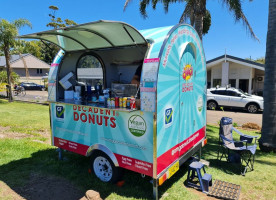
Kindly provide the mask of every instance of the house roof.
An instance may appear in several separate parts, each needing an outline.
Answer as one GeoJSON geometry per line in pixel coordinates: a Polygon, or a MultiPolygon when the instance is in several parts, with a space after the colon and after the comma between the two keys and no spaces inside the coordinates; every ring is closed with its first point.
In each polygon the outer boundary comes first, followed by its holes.
{"type": "Polygon", "coordinates": [[[240,58],[229,55],[226,54],[210,60],[206,62],[206,64],[207,68],[211,68],[212,66],[224,61],[229,61],[240,64],[250,67],[255,68],[261,70],[265,70],[264,66],[266,65],[259,63],[253,61],[240,58]]]}
{"type": "MultiPolygon", "coordinates": [[[[24,59],[26,63],[28,68],[30,68],[49,69],[50,67],[50,65],[49,65],[43,61],[34,56],[30,54],[22,54],[22,56],[24,59]]],[[[22,60],[20,57],[20,55],[11,55],[10,64],[11,64],[11,68],[25,68],[22,60]]],[[[0,67],[6,67],[6,61],[4,56],[0,56],[0,67]]]]}
{"type": "MultiPolygon", "coordinates": [[[[0,56],[0,66],[5,66],[6,65],[6,61],[5,56],[0,56]]],[[[20,55],[11,55],[10,63],[11,62],[12,62],[19,59],[20,57],[20,55]]],[[[22,54],[22,56],[28,55],[26,54],[22,54]]]]}

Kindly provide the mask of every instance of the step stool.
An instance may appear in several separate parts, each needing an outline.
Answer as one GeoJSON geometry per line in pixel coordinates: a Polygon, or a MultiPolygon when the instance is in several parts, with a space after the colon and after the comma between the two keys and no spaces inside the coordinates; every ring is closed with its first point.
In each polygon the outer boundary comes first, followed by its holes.
{"type": "Polygon", "coordinates": [[[188,174],[187,179],[187,186],[194,187],[196,187],[202,190],[202,192],[208,192],[209,190],[209,186],[213,185],[212,184],[212,177],[211,175],[206,173],[204,166],[205,165],[200,162],[192,162],[189,166],[188,174]],[[198,186],[197,184],[190,182],[196,177],[197,177],[199,181],[200,185],[198,186]],[[201,174],[201,169],[202,169],[204,173],[203,178],[201,174]],[[190,178],[190,174],[191,172],[191,176],[190,178]]]}

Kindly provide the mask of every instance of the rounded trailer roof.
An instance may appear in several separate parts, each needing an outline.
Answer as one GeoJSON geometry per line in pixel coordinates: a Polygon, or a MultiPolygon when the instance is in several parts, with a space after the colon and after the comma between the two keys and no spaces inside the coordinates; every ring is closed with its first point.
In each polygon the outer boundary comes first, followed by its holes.
{"type": "Polygon", "coordinates": [[[118,47],[138,45],[147,45],[147,42],[140,32],[133,27],[127,24],[122,22],[111,21],[107,21],[99,20],[101,21],[92,22],[53,30],[41,32],[20,36],[19,38],[38,39],[46,41],[53,43],[57,45],[65,51],[69,52],[71,51],[75,51],[93,49],[109,48],[118,47]]]}
{"type": "Polygon", "coordinates": [[[141,33],[147,40],[151,45],[151,48],[148,53],[148,58],[158,58],[159,54],[165,39],[169,36],[169,33],[173,27],[174,26],[167,26],[165,27],[154,28],[152,29],[140,30],[141,33]]]}

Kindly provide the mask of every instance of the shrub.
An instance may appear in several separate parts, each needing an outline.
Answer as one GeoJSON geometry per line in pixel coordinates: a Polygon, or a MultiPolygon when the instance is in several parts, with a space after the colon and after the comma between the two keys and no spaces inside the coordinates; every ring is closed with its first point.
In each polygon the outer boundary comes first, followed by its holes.
{"type": "Polygon", "coordinates": [[[242,125],[242,128],[255,129],[260,130],[261,128],[258,124],[252,123],[248,122],[250,123],[246,123],[242,125]]]}
{"type": "MultiPolygon", "coordinates": [[[[6,71],[1,71],[0,74],[0,83],[6,83],[8,82],[7,73],[6,71]]],[[[18,83],[19,78],[20,78],[18,74],[14,72],[12,72],[11,75],[11,81],[14,85],[14,83],[18,83]]]]}

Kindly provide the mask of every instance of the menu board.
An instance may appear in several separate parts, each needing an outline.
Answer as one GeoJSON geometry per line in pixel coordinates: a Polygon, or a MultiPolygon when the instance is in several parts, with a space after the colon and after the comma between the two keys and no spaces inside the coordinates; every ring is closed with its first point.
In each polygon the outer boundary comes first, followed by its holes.
{"type": "Polygon", "coordinates": [[[144,60],[142,73],[140,86],[141,98],[141,109],[142,111],[155,112],[156,102],[156,92],[157,78],[159,62],[160,58],[155,58],[151,59],[146,59],[144,60]]]}
{"type": "Polygon", "coordinates": [[[157,79],[157,75],[159,60],[159,58],[155,58],[153,59],[146,59],[144,60],[142,76],[142,81],[147,81],[151,82],[152,81],[156,81],[157,79]]]}

